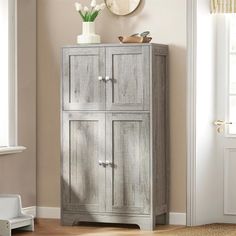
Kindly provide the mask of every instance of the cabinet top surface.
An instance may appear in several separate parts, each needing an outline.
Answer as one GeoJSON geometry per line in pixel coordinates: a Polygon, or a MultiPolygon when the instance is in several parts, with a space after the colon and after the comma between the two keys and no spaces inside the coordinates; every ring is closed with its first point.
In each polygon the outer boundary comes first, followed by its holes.
{"type": "Polygon", "coordinates": [[[153,43],[123,43],[125,44],[119,43],[102,43],[100,44],[83,44],[67,45],[66,45],[61,48],[72,48],[89,47],[124,47],[128,46],[126,47],[137,46],[149,46],[152,47],[150,46],[158,47],[156,46],[162,47],[166,47],[167,49],[168,45],[153,43]]]}

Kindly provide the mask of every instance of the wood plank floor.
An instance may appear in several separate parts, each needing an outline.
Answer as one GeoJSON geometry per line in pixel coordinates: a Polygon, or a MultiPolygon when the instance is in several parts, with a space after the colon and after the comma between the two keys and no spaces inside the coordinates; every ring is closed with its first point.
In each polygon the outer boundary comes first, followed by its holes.
{"type": "Polygon", "coordinates": [[[35,232],[29,232],[14,230],[12,235],[27,236],[37,236],[41,235],[45,236],[54,235],[62,236],[66,235],[71,236],[69,235],[88,236],[125,236],[140,235],[144,236],[155,235],[165,235],[165,233],[169,233],[179,229],[186,228],[182,226],[159,226],[156,230],[152,232],[142,231],[137,227],[133,226],[132,227],[128,226],[124,226],[114,227],[114,225],[99,225],[94,224],[78,226],[69,227],[65,226],[61,226],[59,220],[51,220],[41,219],[36,221],[35,228],[35,232]]]}

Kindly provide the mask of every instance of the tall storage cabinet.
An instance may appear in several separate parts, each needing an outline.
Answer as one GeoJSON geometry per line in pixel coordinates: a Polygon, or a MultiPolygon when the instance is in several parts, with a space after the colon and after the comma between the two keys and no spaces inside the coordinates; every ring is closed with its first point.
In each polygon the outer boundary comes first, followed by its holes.
{"type": "Polygon", "coordinates": [[[62,48],[62,55],[63,61],[62,65],[61,146],[61,219],[63,225],[73,225],[83,221],[90,222],[137,224],[142,229],[152,230],[157,222],[162,223],[168,223],[169,156],[168,151],[168,78],[167,73],[168,49],[167,45],[151,44],[100,44],[98,45],[70,46],[62,48]]]}

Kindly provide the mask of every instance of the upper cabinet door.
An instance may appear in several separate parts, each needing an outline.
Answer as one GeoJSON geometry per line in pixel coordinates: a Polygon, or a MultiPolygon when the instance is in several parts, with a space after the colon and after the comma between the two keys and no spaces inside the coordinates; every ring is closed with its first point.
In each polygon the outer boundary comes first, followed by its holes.
{"type": "Polygon", "coordinates": [[[149,56],[149,46],[126,46],[124,47],[110,47],[106,48],[106,110],[149,110],[149,83],[150,79],[149,56]]]}
{"type": "Polygon", "coordinates": [[[89,48],[63,48],[63,80],[62,85],[63,89],[62,94],[63,98],[63,110],[105,110],[105,84],[104,80],[105,70],[105,49],[98,47],[93,47],[89,48]]]}

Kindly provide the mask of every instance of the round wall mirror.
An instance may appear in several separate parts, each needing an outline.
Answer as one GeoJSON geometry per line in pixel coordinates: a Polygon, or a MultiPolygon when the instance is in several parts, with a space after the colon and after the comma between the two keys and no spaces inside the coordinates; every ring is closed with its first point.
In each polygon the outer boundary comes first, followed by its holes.
{"type": "Polygon", "coordinates": [[[105,2],[109,10],[113,13],[117,15],[118,15],[122,16],[127,15],[131,13],[136,10],[139,5],[141,1],[142,0],[105,0],[105,2]]]}

